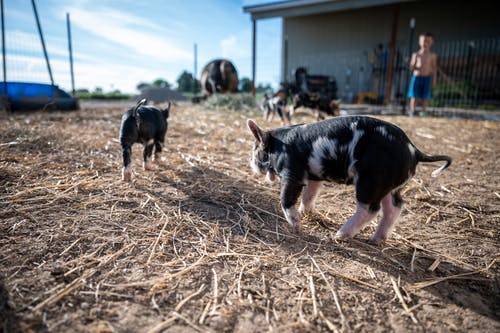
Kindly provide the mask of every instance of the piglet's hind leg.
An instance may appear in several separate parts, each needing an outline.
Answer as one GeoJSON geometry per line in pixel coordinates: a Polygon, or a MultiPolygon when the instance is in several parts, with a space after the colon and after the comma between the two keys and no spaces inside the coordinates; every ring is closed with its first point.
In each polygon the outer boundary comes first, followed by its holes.
{"type": "Polygon", "coordinates": [[[162,150],[162,143],[157,141],[156,140],[154,144],[155,150],[152,160],[153,162],[158,163],[161,161],[161,157],[160,157],[162,150]]]}
{"type": "Polygon", "coordinates": [[[143,165],[144,170],[152,170],[154,169],[150,161],[152,156],[154,143],[153,145],[152,139],[151,142],[149,142],[144,146],[143,157],[144,158],[143,165]]]}
{"type": "Polygon", "coordinates": [[[131,165],[131,146],[127,145],[123,144],[125,145],[122,145],[123,165],[122,172],[122,180],[125,181],[131,181],[133,175],[133,171],[131,165]]]}
{"type": "Polygon", "coordinates": [[[356,211],[354,215],[346,222],[336,234],[335,237],[337,239],[346,239],[354,237],[366,224],[376,217],[378,211],[373,211],[368,208],[368,205],[364,204],[358,202],[356,211]]]}
{"type": "Polygon", "coordinates": [[[399,218],[402,208],[402,200],[398,192],[394,194],[390,193],[385,196],[381,202],[382,206],[382,211],[383,215],[375,233],[370,237],[370,242],[376,244],[380,244],[389,238],[390,235],[396,224],[398,218],[399,218]]]}

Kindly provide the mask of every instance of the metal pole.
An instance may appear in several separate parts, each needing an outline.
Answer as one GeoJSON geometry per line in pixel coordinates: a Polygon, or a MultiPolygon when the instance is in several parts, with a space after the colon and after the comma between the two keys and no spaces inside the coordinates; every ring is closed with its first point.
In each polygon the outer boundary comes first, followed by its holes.
{"type": "Polygon", "coordinates": [[[288,87],[288,43],[288,35],[285,35],[284,38],[284,43],[283,50],[284,48],[283,55],[283,80],[285,84],[286,87],[288,87]]]}
{"type": "Polygon", "coordinates": [[[6,64],[6,55],[5,38],[4,9],[4,5],[3,0],[0,0],[1,10],[1,19],[2,39],[2,46],[3,66],[3,82],[4,80],[3,93],[5,97],[7,94],[7,85],[6,64]]]}
{"type": "Polygon", "coordinates": [[[385,104],[388,104],[392,102],[392,90],[394,63],[396,49],[397,29],[399,17],[399,5],[395,5],[394,9],[392,27],[390,45],[390,51],[389,58],[387,66],[387,74],[385,92],[385,104]]]}
{"type": "MultiPolygon", "coordinates": [[[[413,40],[414,36],[415,24],[416,23],[415,18],[411,18],[409,26],[410,26],[410,32],[408,46],[408,61],[410,61],[411,61],[412,53],[413,40]]],[[[410,75],[411,75],[411,71],[409,68],[409,62],[408,63],[406,67],[408,69],[409,73],[406,77],[406,81],[404,94],[406,95],[408,92],[410,75]]],[[[402,111],[402,115],[406,113],[407,102],[407,98],[405,95],[404,99],[402,111]]]]}
{"type": "Polygon", "coordinates": [[[2,46],[3,68],[3,82],[4,80],[3,89],[3,93],[0,100],[0,105],[6,112],[10,112],[11,110],[8,96],[7,83],[6,59],[5,33],[5,25],[4,20],[5,22],[4,11],[4,5],[3,0],[0,0],[1,12],[1,19],[2,41],[2,46]]]}
{"type": "Polygon", "coordinates": [[[470,41],[468,44],[468,51],[466,63],[466,102],[470,105],[472,105],[473,93],[474,86],[473,81],[474,62],[473,57],[475,46],[475,45],[474,41],[470,41]]]}
{"type": "Polygon", "coordinates": [[[68,43],[69,51],[70,69],[71,79],[72,95],[75,96],[75,90],[74,77],[73,62],[72,45],[72,41],[70,23],[70,14],[68,13],[66,14],[67,24],[68,43]]]}
{"type": "Polygon", "coordinates": [[[34,0],[31,0],[33,9],[37,24],[38,30],[40,37],[45,58],[50,78],[52,86],[53,84],[54,86],[54,82],[51,69],[47,52],[40,23],[36,7],[35,2],[34,0]]]}
{"type": "Polygon", "coordinates": [[[194,63],[193,80],[193,93],[196,94],[197,92],[197,45],[195,42],[194,47],[194,63]]]}
{"type": "Polygon", "coordinates": [[[252,32],[252,72],[251,91],[253,96],[255,96],[256,90],[255,92],[255,87],[256,67],[256,19],[252,18],[253,27],[252,32]]]}

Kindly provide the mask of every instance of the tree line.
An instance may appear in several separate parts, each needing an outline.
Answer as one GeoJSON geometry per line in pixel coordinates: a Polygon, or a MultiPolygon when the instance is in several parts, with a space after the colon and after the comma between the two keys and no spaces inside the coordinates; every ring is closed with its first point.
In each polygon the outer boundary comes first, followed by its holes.
{"type": "MultiPolygon", "coordinates": [[[[164,79],[159,78],[151,82],[141,82],[136,85],[136,89],[139,91],[149,88],[166,88],[175,89],[183,93],[190,94],[198,94],[201,90],[201,85],[199,80],[194,77],[192,73],[185,70],[178,76],[176,83],[178,87],[174,88],[171,83],[164,79]]],[[[86,99],[126,99],[131,97],[131,95],[123,93],[118,89],[105,93],[101,87],[96,87],[94,91],[90,91],[87,89],[78,89],[76,92],[76,97],[86,99]]],[[[239,79],[239,91],[245,93],[251,93],[251,79],[244,77],[239,79]]],[[[264,85],[260,83],[256,86],[256,91],[258,94],[265,93],[272,93],[272,87],[268,84],[264,85]]]]}

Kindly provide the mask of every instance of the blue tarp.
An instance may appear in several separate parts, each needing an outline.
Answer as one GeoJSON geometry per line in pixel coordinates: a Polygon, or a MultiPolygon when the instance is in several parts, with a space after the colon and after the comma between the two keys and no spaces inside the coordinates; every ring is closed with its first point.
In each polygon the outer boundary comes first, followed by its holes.
{"type": "Polygon", "coordinates": [[[4,96],[5,86],[7,87],[7,95],[9,104],[11,110],[34,110],[41,109],[64,110],[74,110],[78,109],[78,101],[62,90],[56,85],[38,83],[20,82],[0,82],[0,95],[4,96]]]}

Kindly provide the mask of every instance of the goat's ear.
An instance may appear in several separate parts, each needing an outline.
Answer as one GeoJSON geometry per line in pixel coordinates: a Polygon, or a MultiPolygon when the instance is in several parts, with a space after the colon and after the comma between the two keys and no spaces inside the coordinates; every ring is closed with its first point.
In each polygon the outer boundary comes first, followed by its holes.
{"type": "Polygon", "coordinates": [[[247,122],[247,126],[256,139],[259,143],[263,143],[264,139],[264,135],[265,133],[252,119],[248,119],[247,122]]]}

